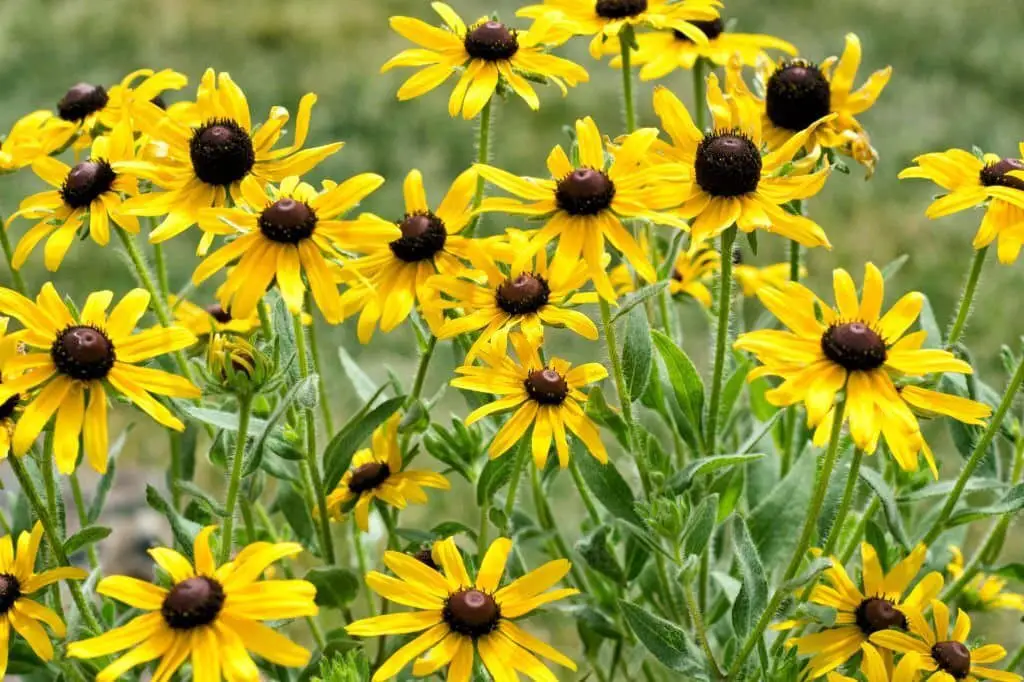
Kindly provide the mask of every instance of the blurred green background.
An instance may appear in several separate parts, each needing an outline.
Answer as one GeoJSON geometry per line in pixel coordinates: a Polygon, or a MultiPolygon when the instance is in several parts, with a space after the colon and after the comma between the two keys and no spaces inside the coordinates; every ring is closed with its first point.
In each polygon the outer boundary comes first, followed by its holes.
{"type": "MultiPolygon", "coordinates": [[[[421,168],[434,201],[473,159],[475,126],[445,113],[450,84],[423,98],[400,104],[393,95],[410,70],[378,74],[384,60],[409,45],[387,27],[388,15],[406,14],[437,22],[427,0],[101,0],[5,0],[0,6],[0,126],[5,128],[29,110],[53,106],[69,86],[81,80],[110,85],[137,67],[172,68],[190,75],[189,97],[207,65],[230,73],[249,95],[254,120],[262,120],[272,104],[294,109],[301,94],[313,90],[321,98],[313,113],[311,144],[344,139],[346,148],[318,168],[312,178],[340,178],[373,170],[389,180],[364,206],[388,218],[401,215],[401,179],[410,168],[421,168]]],[[[876,177],[865,183],[861,169],[832,178],[823,193],[810,202],[810,212],[825,228],[835,246],[834,252],[814,251],[807,259],[813,281],[826,285],[834,266],[850,267],[859,280],[865,259],[881,265],[905,253],[911,258],[890,286],[925,291],[942,322],[950,316],[971,257],[970,242],[981,216],[974,211],[931,223],[922,214],[936,188],[922,181],[897,182],[896,175],[917,153],[975,145],[1003,155],[1015,155],[1024,133],[1021,94],[1024,90],[1024,3],[1007,0],[936,1],[932,0],[772,0],[728,0],[723,17],[738,20],[736,31],[772,33],[794,42],[806,57],[817,60],[841,52],[846,31],[861,35],[865,57],[858,83],[872,70],[891,64],[895,74],[876,107],[861,117],[882,157],[876,177]]],[[[542,109],[535,114],[516,98],[498,108],[493,161],[499,166],[526,174],[544,174],[543,162],[552,145],[566,140],[561,126],[591,114],[607,135],[622,129],[618,73],[588,58],[582,38],[559,51],[587,66],[593,79],[562,99],[553,87],[542,90],[542,109]]],[[[991,254],[966,338],[996,385],[994,354],[1002,343],[1014,343],[1021,333],[1021,266],[1000,267],[991,254]]],[[[43,269],[39,248],[23,272],[33,290],[49,277],[80,302],[91,289],[113,288],[121,293],[134,284],[130,273],[113,251],[85,241],[74,246],[60,271],[52,276],[43,269]]],[[[359,349],[352,321],[324,333],[324,356],[336,367],[333,347],[344,342],[372,377],[384,378],[386,364],[407,371],[413,361],[407,328],[359,349]]],[[[45,188],[27,169],[0,182],[0,211],[9,215],[23,196],[45,188]]],[[[195,264],[193,233],[168,246],[173,286],[184,286],[195,264]]],[[[466,20],[494,11],[510,19],[519,3],[514,0],[457,0],[452,4],[466,20]]],[[[142,429],[134,434],[140,456],[161,468],[164,442],[149,448],[142,429]]],[[[650,109],[651,83],[638,86],[641,124],[654,124],[650,109]]],[[[689,72],[677,72],[661,82],[688,98],[691,88],[689,72]]],[[[762,238],[762,261],[782,260],[783,245],[773,238],[762,238]]],[[[351,390],[338,383],[338,413],[350,407],[351,390]]],[[[431,374],[430,393],[446,379],[443,361],[431,374]]],[[[25,220],[12,227],[15,238],[28,227],[25,220]]],[[[574,354],[594,354],[590,346],[576,346],[574,354]]]]}

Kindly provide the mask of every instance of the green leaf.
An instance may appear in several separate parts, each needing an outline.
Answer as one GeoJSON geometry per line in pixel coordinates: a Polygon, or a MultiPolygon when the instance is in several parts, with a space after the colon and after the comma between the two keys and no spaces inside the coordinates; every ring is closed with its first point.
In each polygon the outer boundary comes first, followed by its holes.
{"type": "Polygon", "coordinates": [[[807,567],[804,572],[783,584],[780,589],[787,591],[795,590],[809,584],[819,576],[824,571],[832,567],[833,563],[831,559],[826,557],[819,557],[811,562],[807,567]]]}
{"type": "Polygon", "coordinates": [[[691,424],[699,427],[702,422],[704,387],[701,377],[693,363],[683,350],[678,347],[668,336],[657,330],[652,330],[651,334],[654,344],[663,360],[668,377],[680,407],[687,416],[691,424]]]}
{"type": "Polygon", "coordinates": [[[324,450],[323,463],[325,473],[324,484],[327,491],[333,490],[349,467],[352,457],[359,448],[371,435],[375,429],[386,421],[405,403],[405,396],[399,396],[385,401],[367,412],[360,412],[333,437],[324,450]]]}
{"type": "Polygon", "coordinates": [[[503,456],[489,459],[484,466],[477,481],[476,495],[478,505],[483,506],[484,502],[491,499],[494,494],[509,483],[516,468],[519,458],[529,456],[530,440],[524,437],[516,449],[511,452],[506,452],[503,456]]]}
{"type": "Polygon", "coordinates": [[[891,489],[880,474],[874,470],[863,466],[859,472],[861,477],[875,493],[881,503],[889,530],[898,543],[906,550],[910,550],[910,544],[896,500],[891,489]]]}
{"type": "Polygon", "coordinates": [[[88,523],[95,523],[102,513],[104,507],[115,478],[117,460],[124,447],[127,437],[134,424],[129,424],[127,428],[123,431],[111,445],[108,453],[107,470],[97,483],[96,490],[87,513],[88,523]]]}
{"type": "Polygon", "coordinates": [[[651,369],[653,362],[653,351],[648,320],[644,308],[637,306],[630,311],[626,318],[624,343],[622,353],[622,369],[630,398],[635,402],[642,395],[651,377],[651,369]]]}
{"type": "Polygon", "coordinates": [[[212,496],[203,490],[196,484],[190,481],[176,481],[175,488],[180,492],[189,495],[196,499],[210,514],[224,518],[227,514],[224,506],[212,496]]]}
{"type": "Polygon", "coordinates": [[[339,345],[338,352],[340,361],[345,374],[346,375],[360,400],[365,403],[369,401],[374,396],[378,389],[376,385],[363,370],[359,363],[352,357],[343,345],[339,345]]]}
{"type": "Polygon", "coordinates": [[[800,529],[804,522],[812,491],[808,482],[813,480],[816,462],[815,453],[807,453],[796,461],[789,473],[766,495],[748,515],[747,523],[764,562],[771,567],[787,560],[795,550],[800,529]]]}
{"type": "Polygon", "coordinates": [[[615,322],[623,316],[628,314],[636,307],[657,294],[668,286],[667,280],[642,287],[634,292],[624,297],[617,311],[611,318],[611,322],[615,322]]]}
{"type": "MultiPolygon", "coordinates": [[[[237,432],[239,427],[239,415],[235,412],[228,412],[206,408],[197,407],[189,403],[178,401],[178,405],[185,414],[201,422],[217,428],[232,432],[237,432]]],[[[258,435],[265,427],[266,423],[263,419],[251,418],[248,425],[247,434],[253,436],[258,435]]]]}
{"type": "Polygon", "coordinates": [[[586,562],[590,568],[606,576],[619,585],[625,583],[625,575],[616,557],[608,543],[607,537],[611,530],[610,526],[604,524],[576,542],[576,549],[586,562]]]}
{"type": "Polygon", "coordinates": [[[714,531],[717,522],[719,501],[717,494],[712,494],[703,498],[700,504],[693,512],[688,520],[685,538],[684,550],[687,555],[700,555],[705,551],[714,531]]]}
{"type": "Polygon", "coordinates": [[[244,464],[242,476],[247,477],[258,471],[264,457],[267,440],[280,420],[285,416],[292,405],[301,402],[301,397],[311,391],[318,394],[317,375],[310,375],[291,386],[278,403],[264,424],[251,448],[249,448],[247,460],[244,464]]]}
{"type": "Polygon", "coordinates": [[[927,335],[922,347],[933,349],[942,348],[943,344],[943,337],[941,329],[936,319],[935,314],[929,299],[926,295],[921,297],[923,298],[921,312],[919,318],[920,329],[926,332],[927,335]]]}
{"type": "Polygon", "coordinates": [[[687,680],[707,680],[704,666],[697,663],[704,660],[704,655],[692,640],[688,632],[671,622],[650,613],[649,609],[624,600],[620,600],[621,609],[627,623],[640,642],[662,665],[671,670],[685,675],[687,680]]]}
{"type": "Polygon", "coordinates": [[[620,414],[609,406],[602,390],[598,385],[590,389],[586,403],[586,414],[600,425],[608,429],[624,449],[629,449],[628,430],[625,421],[620,414]]]}
{"type": "Polygon", "coordinates": [[[746,523],[740,516],[731,516],[733,528],[733,546],[740,571],[742,586],[733,605],[732,614],[732,623],[738,637],[744,638],[750,633],[758,619],[767,606],[768,600],[768,582],[760,556],[751,536],[746,523]]]}
{"type": "Polygon", "coordinates": [[[1024,509],[1024,482],[1011,488],[1003,498],[997,502],[987,506],[964,509],[954,514],[947,523],[946,527],[950,528],[982,519],[988,517],[1015,513],[1024,509]]]}
{"type": "Polygon", "coordinates": [[[347,568],[335,567],[318,567],[310,570],[304,577],[316,587],[315,603],[319,606],[342,609],[353,601],[358,594],[361,582],[355,572],[347,568]]]}
{"type": "MultiPolygon", "coordinates": [[[[950,480],[936,482],[915,490],[902,493],[897,497],[897,502],[910,502],[937,497],[947,497],[954,487],[957,481],[950,480]]],[[[1004,489],[1007,485],[1002,481],[995,479],[971,478],[967,482],[964,488],[964,493],[988,490],[1004,489]]]]}
{"type": "Polygon", "coordinates": [[[64,543],[63,547],[65,555],[71,556],[81,549],[105,539],[113,531],[109,527],[94,525],[90,525],[80,530],[67,539],[64,543]]]}
{"type": "Polygon", "coordinates": [[[301,544],[313,551],[313,548],[319,547],[316,531],[309,507],[302,496],[292,485],[283,482],[280,486],[274,505],[281,513],[301,544]]]}
{"type": "Polygon", "coordinates": [[[634,509],[635,498],[632,490],[617,470],[612,462],[602,464],[575,444],[572,454],[579,466],[580,471],[588,487],[600,503],[613,515],[641,528],[646,525],[634,509]]]}
{"type": "Polygon", "coordinates": [[[742,465],[762,458],[766,455],[756,453],[751,454],[731,454],[702,458],[692,461],[670,478],[667,484],[668,489],[675,494],[682,494],[691,486],[694,478],[701,475],[709,474],[722,469],[742,465]]]}
{"type": "Polygon", "coordinates": [[[903,254],[888,263],[880,270],[884,281],[887,281],[898,273],[903,267],[909,259],[909,254],[903,254]]]}
{"type": "Polygon", "coordinates": [[[146,499],[149,506],[167,518],[176,542],[183,553],[191,560],[193,556],[193,546],[195,537],[201,529],[200,525],[187,519],[174,510],[170,505],[152,485],[146,485],[146,499]]]}
{"type": "Polygon", "coordinates": [[[994,570],[993,574],[1000,577],[1020,583],[1024,583],[1024,563],[1011,563],[1002,566],[994,570]]]}

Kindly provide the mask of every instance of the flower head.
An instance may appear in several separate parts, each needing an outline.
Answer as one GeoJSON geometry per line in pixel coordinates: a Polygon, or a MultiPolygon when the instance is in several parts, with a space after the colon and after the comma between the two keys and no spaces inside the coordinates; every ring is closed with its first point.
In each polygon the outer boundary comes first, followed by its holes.
{"type": "Polygon", "coordinates": [[[577,667],[570,659],[520,627],[514,621],[545,604],[575,595],[579,591],[569,588],[549,590],[570,571],[570,563],[565,558],[552,561],[501,588],[501,582],[513,541],[500,537],[490,545],[481,563],[475,580],[471,579],[454,540],[449,538],[434,545],[433,552],[441,570],[431,568],[415,558],[398,552],[384,552],[384,563],[398,578],[374,571],[366,575],[367,585],[380,595],[396,603],[415,607],[417,611],[371,617],[351,623],[345,628],[349,634],[362,637],[423,632],[390,657],[374,674],[372,682],[380,682],[394,677],[416,658],[412,670],[415,676],[428,676],[448,665],[448,679],[457,682],[468,682],[472,674],[475,649],[494,680],[513,680],[522,674],[533,679],[550,679],[552,674],[536,656],[543,657],[574,671],[577,667]]]}
{"type": "MultiPolygon", "coordinates": [[[[982,611],[1004,609],[1024,612],[1024,594],[1004,591],[1009,581],[999,577],[978,572],[963,588],[959,598],[967,611],[978,610],[982,611]]],[[[964,572],[964,558],[960,548],[950,545],[951,560],[945,568],[953,580],[959,580],[964,572]]]]}
{"type": "MultiPolygon", "coordinates": [[[[871,644],[866,643],[861,645],[861,651],[862,657],[860,669],[866,682],[917,682],[918,670],[917,656],[913,653],[903,657],[894,670],[891,662],[871,644]]],[[[859,682],[853,678],[833,671],[827,674],[827,682],[859,682]]]]}
{"type": "MultiPolygon", "coordinates": [[[[782,288],[790,281],[790,264],[786,262],[760,267],[742,263],[736,263],[733,268],[733,276],[739,285],[744,296],[750,297],[755,296],[764,287],[782,288]]],[[[805,267],[800,266],[800,278],[806,277],[807,271],[805,267]]]]}
{"type": "Polygon", "coordinates": [[[219,303],[211,303],[203,307],[192,302],[172,295],[168,300],[176,323],[192,332],[196,337],[207,337],[215,333],[247,334],[260,325],[256,311],[247,318],[236,318],[219,303]]]}
{"type": "Polygon", "coordinates": [[[680,251],[676,258],[669,285],[669,291],[674,295],[687,295],[701,303],[706,308],[710,308],[712,304],[711,292],[708,286],[714,272],[720,269],[721,254],[707,243],[691,239],[689,247],[684,251],[680,251]]]}
{"type": "Polygon", "coordinates": [[[39,158],[54,152],[59,146],[51,140],[44,139],[43,130],[46,123],[53,115],[47,110],[38,110],[26,115],[16,121],[9,132],[0,143],[0,173],[12,172],[31,164],[39,158]]]}

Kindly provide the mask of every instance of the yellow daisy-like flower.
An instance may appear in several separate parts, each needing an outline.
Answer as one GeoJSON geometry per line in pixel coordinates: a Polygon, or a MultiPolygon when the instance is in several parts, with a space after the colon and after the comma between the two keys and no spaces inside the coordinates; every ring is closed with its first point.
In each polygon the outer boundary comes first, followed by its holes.
{"type": "Polygon", "coordinates": [[[837,668],[866,647],[871,648],[872,634],[893,628],[906,630],[910,611],[928,603],[942,590],[943,582],[942,575],[935,571],[924,576],[908,594],[907,591],[926,560],[927,547],[919,545],[887,573],[883,573],[878,555],[873,547],[867,543],[861,543],[863,592],[856,586],[838,559],[833,558],[833,565],[823,573],[830,585],[815,585],[810,597],[812,603],[832,608],[837,611],[835,625],[819,632],[795,638],[787,642],[787,646],[796,646],[798,654],[812,657],[809,663],[811,677],[820,677],[837,668]]]}
{"type": "MultiPolygon", "coordinates": [[[[3,381],[13,381],[20,375],[21,371],[12,371],[13,365],[10,361],[19,355],[21,343],[17,334],[6,334],[10,319],[6,317],[0,317],[0,376],[3,381]]],[[[16,426],[16,417],[20,415],[23,410],[23,406],[19,396],[12,396],[0,405],[0,459],[6,458],[9,454],[11,447],[11,443],[16,426]]]]}
{"type": "Polygon", "coordinates": [[[50,282],[44,285],[35,302],[12,290],[0,288],[0,312],[16,318],[27,328],[17,334],[29,351],[7,361],[5,371],[25,372],[16,378],[0,383],[0,403],[15,398],[27,403],[13,435],[13,453],[24,456],[55,412],[54,453],[59,471],[66,474],[73,472],[83,438],[85,456],[98,473],[106,471],[108,448],[106,384],[166,427],[182,431],[185,425],[150,393],[179,398],[198,398],[201,391],[188,380],[160,370],[135,365],[160,355],[187,348],[197,341],[192,333],[180,327],[156,327],[134,334],[135,327],[150,303],[150,294],[139,288],[131,291],[107,314],[113,295],[109,290],[90,293],[80,315],[73,314],[50,282]]]}
{"type": "Polygon", "coordinates": [[[973,402],[910,385],[897,388],[893,378],[921,377],[940,372],[972,373],[970,365],[944,350],[921,348],[927,335],[925,331],[906,333],[919,316],[924,297],[918,292],[907,293],[882,316],[884,284],[881,272],[871,263],[866,264],[863,292],[860,302],[854,282],[844,269],[836,269],[832,275],[837,307],[833,309],[800,283],[787,283],[783,288],[762,288],[757,295],[764,306],[792,331],[768,329],[741,334],[734,347],[754,354],[763,365],[750,373],[750,380],[763,376],[780,376],[782,384],[766,392],[766,399],[777,407],[804,403],[809,426],[815,428],[831,417],[837,394],[845,390],[846,404],[844,415],[856,446],[869,453],[874,452],[883,430],[890,442],[902,433],[911,446],[909,458],[893,450],[899,464],[908,471],[917,469],[917,454],[923,444],[916,418],[907,403],[926,410],[971,420],[979,418],[972,408],[967,419],[949,409],[952,400],[958,408],[973,402]]]}
{"type": "Polygon", "coordinates": [[[836,150],[853,158],[872,172],[878,159],[877,152],[872,148],[869,136],[855,117],[874,105],[891,76],[891,67],[874,72],[860,88],[854,91],[853,87],[861,59],[861,45],[857,36],[851,33],[846,35],[842,58],[829,57],[820,66],[803,59],[784,60],[778,63],[762,60],[759,70],[761,79],[765,85],[765,98],[763,102],[763,123],[765,140],[771,150],[788,145],[791,137],[804,131],[814,123],[832,114],[836,115],[813,130],[806,141],[809,149],[819,146],[836,150]]]}
{"type": "Polygon", "coordinates": [[[275,283],[292,314],[301,313],[308,282],[314,301],[329,323],[338,324],[342,318],[341,300],[329,262],[342,258],[331,242],[347,233],[338,217],[354,207],[384,182],[383,177],[369,173],[356,176],[339,185],[329,183],[321,193],[295,176],[286,177],[278,188],[250,183],[242,183],[242,195],[236,207],[205,209],[199,212],[199,225],[209,234],[234,234],[234,239],[207,257],[195,270],[192,281],[198,285],[220,270],[237,261],[218,293],[222,306],[234,316],[245,319],[252,316],[268,287],[275,283]]]}
{"type": "Polygon", "coordinates": [[[982,680],[992,680],[996,682],[1020,682],[1024,677],[1015,673],[989,668],[986,664],[994,663],[1004,658],[1007,652],[1002,646],[994,644],[985,645],[972,649],[967,646],[971,625],[970,617],[960,609],[950,630],[950,612],[947,606],[934,598],[931,602],[934,627],[930,626],[922,613],[925,604],[918,604],[906,611],[910,633],[891,631],[877,632],[871,635],[871,642],[879,647],[906,654],[916,654],[918,670],[927,673],[926,682],[978,682],[982,680]]]}
{"type": "Polygon", "coordinates": [[[90,159],[70,167],[55,158],[42,155],[31,164],[34,172],[54,189],[31,195],[22,201],[17,212],[10,216],[7,226],[16,218],[23,217],[38,221],[20,240],[14,252],[11,266],[20,269],[32,251],[42,240],[48,239],[44,249],[44,264],[51,272],[57,270],[83,225],[88,223],[88,233],[92,240],[101,246],[109,244],[111,222],[131,233],[138,233],[140,228],[137,217],[123,213],[122,195],[135,195],[138,190],[138,182],[134,176],[125,173],[134,160],[134,140],[129,126],[126,122],[92,143],[90,159]]]}
{"type": "Polygon", "coordinates": [[[710,308],[712,304],[712,297],[708,284],[711,280],[713,273],[720,269],[721,254],[712,247],[696,240],[691,240],[689,247],[684,251],[680,251],[677,257],[669,285],[669,291],[674,295],[685,294],[695,299],[706,308],[710,308]]]}
{"type": "Polygon", "coordinates": [[[0,173],[12,172],[31,164],[41,156],[45,156],[55,151],[60,145],[54,145],[53,141],[44,139],[43,131],[45,123],[52,117],[51,112],[44,110],[38,110],[24,116],[16,121],[9,132],[0,143],[0,173]]]}
{"type": "Polygon", "coordinates": [[[606,146],[594,121],[588,117],[575,123],[579,152],[579,165],[574,167],[564,149],[557,145],[546,160],[551,179],[520,177],[490,166],[478,165],[479,173],[492,183],[522,199],[488,198],[483,201],[480,211],[546,217],[545,226],[534,233],[529,246],[518,254],[517,262],[523,263],[554,239],[559,239],[554,261],[568,264],[583,260],[587,265],[598,293],[607,300],[614,302],[616,295],[605,267],[605,241],[610,242],[647,282],[654,282],[656,274],[644,251],[623,224],[622,219],[639,218],[688,230],[687,223],[663,210],[678,205],[678,183],[686,178],[687,169],[676,164],[640,165],[659,133],[655,128],[641,129],[625,137],[616,145],[607,145],[612,161],[606,168],[606,146]]]}
{"type": "Polygon", "coordinates": [[[366,575],[366,585],[388,600],[418,609],[412,612],[389,614],[356,621],[345,627],[348,634],[362,637],[423,632],[396,651],[373,675],[373,682],[391,679],[416,658],[411,672],[418,677],[428,676],[448,665],[447,682],[469,682],[472,676],[475,649],[493,679],[506,682],[518,679],[520,673],[534,680],[553,679],[552,673],[536,656],[540,656],[575,671],[577,666],[570,659],[513,622],[543,605],[578,594],[578,590],[567,588],[551,590],[570,570],[571,564],[565,559],[554,560],[501,588],[501,583],[513,541],[502,537],[491,543],[481,563],[475,580],[471,579],[453,538],[434,544],[433,554],[443,571],[430,567],[416,558],[397,552],[385,552],[383,562],[398,578],[374,571],[366,575]]]}
{"type": "MultiPolygon", "coordinates": [[[[447,297],[436,302],[437,307],[445,310],[460,309],[461,316],[446,320],[438,332],[438,338],[445,339],[482,329],[467,354],[467,363],[499,332],[507,332],[520,327],[530,340],[540,345],[543,338],[545,325],[565,327],[590,340],[596,340],[600,334],[592,320],[581,312],[567,307],[597,301],[593,293],[576,293],[589,279],[588,269],[582,262],[570,263],[567,267],[549,266],[546,252],[542,251],[525,263],[512,266],[507,274],[492,261],[479,264],[487,280],[479,282],[476,271],[467,271],[459,275],[439,275],[432,278],[427,285],[447,297]]],[[[509,229],[506,234],[513,254],[526,247],[531,236],[529,232],[509,229]]]]}
{"type": "Polygon", "coordinates": [[[564,42],[568,36],[563,35],[549,22],[538,22],[527,31],[517,31],[500,22],[484,17],[468,27],[449,5],[435,1],[431,6],[441,17],[449,30],[437,28],[415,18],[396,16],[389,20],[394,31],[421,47],[406,50],[389,60],[380,71],[385,72],[397,66],[424,67],[405,82],[398,91],[398,98],[403,101],[420,96],[440,86],[453,74],[461,69],[461,76],[449,99],[449,113],[453,118],[461,112],[465,119],[473,119],[491,99],[500,81],[504,82],[534,110],[539,109],[539,97],[523,73],[535,79],[539,77],[554,82],[566,95],[568,87],[590,80],[586,70],[571,61],[545,53],[545,46],[564,42]]]}
{"type": "Polygon", "coordinates": [[[497,395],[501,397],[473,411],[465,420],[467,426],[488,415],[514,409],[514,413],[496,433],[488,449],[490,458],[498,458],[521,440],[532,426],[531,449],[537,468],[544,468],[553,440],[561,468],[568,467],[569,455],[566,428],[576,435],[595,458],[604,464],[608,457],[597,427],[584,411],[588,396],[579,389],[607,377],[607,370],[599,363],[587,363],[574,368],[565,360],[552,357],[546,364],[539,358],[539,345],[518,331],[508,335],[499,332],[490,344],[479,352],[482,365],[464,365],[454,370],[461,376],[451,381],[453,387],[497,395]],[[507,342],[511,342],[519,362],[507,355],[507,342]]]}
{"type": "MultiPolygon", "coordinates": [[[[198,88],[196,106],[197,119],[192,124],[170,116],[150,101],[137,103],[136,122],[140,130],[161,145],[161,153],[148,162],[138,162],[134,173],[166,191],[147,193],[126,202],[125,209],[134,215],[167,216],[150,235],[151,242],[159,243],[179,234],[197,222],[199,211],[205,208],[230,206],[229,201],[240,201],[246,196],[257,196],[266,182],[279,182],[289,176],[302,175],[342,147],[342,142],[302,150],[309,129],[310,113],[317,98],[310,92],[300,100],[292,145],[274,149],[290,116],[284,107],[272,107],[267,121],[254,130],[247,98],[227,73],[215,74],[214,69],[207,69],[198,88]]],[[[200,250],[208,248],[214,234],[206,233],[200,250]]]]}
{"type": "Polygon", "coordinates": [[[257,542],[246,546],[229,562],[217,567],[209,542],[214,525],[201,529],[194,541],[194,564],[175,550],[161,547],[148,550],[151,557],[169,576],[173,585],[168,589],[124,575],[104,578],[97,586],[98,593],[147,612],[102,635],[69,644],[68,655],[77,658],[94,658],[132,649],[97,674],[96,682],[113,682],[136,666],[160,659],[151,679],[155,682],[168,682],[185,661],[190,658],[195,679],[216,682],[222,679],[257,682],[261,676],[249,652],[283,667],[300,667],[307,664],[311,653],[260,621],[287,619],[317,615],[318,609],[314,602],[316,588],[306,580],[259,580],[272,563],[303,552],[300,544],[257,542]]]}
{"type": "Polygon", "coordinates": [[[717,0],[686,0],[680,3],[669,0],[544,0],[542,4],[531,5],[518,9],[517,16],[549,21],[568,35],[588,35],[593,36],[589,46],[590,55],[598,60],[604,51],[605,43],[618,36],[627,27],[646,27],[675,30],[701,45],[707,44],[708,38],[697,22],[711,22],[719,17],[718,8],[722,4],[717,0]]]}
{"type": "MultiPolygon", "coordinates": [[[[959,598],[967,610],[978,610],[982,611],[1004,609],[1019,611],[1024,611],[1024,595],[1005,591],[1008,581],[998,577],[979,573],[963,588],[959,598]]],[[[958,581],[963,574],[965,562],[961,549],[950,544],[951,559],[946,568],[952,579],[958,581]]]]}
{"type": "MultiPolygon", "coordinates": [[[[674,30],[646,33],[636,36],[637,49],[631,57],[632,63],[641,66],[639,74],[642,81],[659,79],[678,69],[691,70],[698,59],[703,58],[718,66],[724,66],[736,56],[744,66],[754,67],[760,59],[766,58],[765,50],[777,50],[789,55],[797,55],[797,49],[790,42],[768,35],[726,32],[724,22],[719,18],[709,21],[697,21],[691,22],[704,33],[708,39],[706,44],[698,43],[684,33],[674,30]]],[[[608,53],[620,53],[619,46],[609,43],[605,47],[608,53]]],[[[621,68],[621,56],[616,56],[610,63],[612,67],[621,68]]]]}
{"type": "Polygon", "coordinates": [[[45,662],[53,659],[54,649],[49,637],[40,624],[46,624],[56,636],[62,638],[66,635],[66,626],[57,613],[27,596],[61,580],[83,580],[89,575],[85,570],[69,567],[60,567],[39,573],[35,573],[36,558],[43,534],[43,526],[37,520],[31,532],[22,532],[18,537],[16,551],[11,535],[0,537],[0,678],[6,678],[9,646],[13,631],[22,636],[36,655],[45,662]]]}
{"type": "Polygon", "coordinates": [[[190,301],[172,296],[169,299],[175,322],[180,326],[189,330],[197,337],[207,337],[213,334],[225,333],[242,334],[247,334],[260,325],[258,314],[254,313],[247,318],[236,319],[219,303],[215,303],[202,307],[190,301]]]}
{"type": "Polygon", "coordinates": [[[654,97],[654,108],[672,144],[661,143],[655,146],[655,158],[683,165],[688,173],[681,191],[682,204],[677,213],[690,220],[693,239],[700,241],[714,237],[733,225],[748,233],[760,228],[775,233],[809,247],[831,247],[823,229],[808,218],[787,212],[782,206],[792,201],[810,198],[822,188],[829,174],[829,168],[806,174],[780,175],[809,139],[819,122],[812,122],[810,127],[794,135],[781,147],[762,156],[762,130],[757,103],[743,82],[738,63],[733,61],[727,72],[727,96],[723,91],[715,74],[707,76],[707,97],[713,116],[713,131],[707,134],[697,128],[682,102],[666,88],[657,88],[654,97]]]}
{"type": "Polygon", "coordinates": [[[376,498],[399,509],[404,509],[408,503],[427,504],[427,496],[422,488],[450,489],[450,482],[441,474],[425,470],[403,470],[403,461],[398,436],[398,427],[402,416],[397,412],[373,432],[371,448],[360,450],[354,455],[349,469],[342,477],[337,487],[327,498],[327,508],[334,519],[341,519],[342,509],[355,499],[354,512],[357,525],[364,532],[368,531],[370,506],[376,498]]]}
{"type": "MultiPolygon", "coordinates": [[[[790,279],[790,264],[785,262],[761,267],[739,263],[735,264],[733,268],[733,277],[740,286],[744,296],[749,297],[756,296],[761,289],[766,287],[779,288],[786,286],[790,279]]],[[[806,277],[807,273],[806,267],[800,266],[800,278],[806,277]]]]}
{"type": "MultiPolygon", "coordinates": [[[[917,682],[918,663],[916,654],[905,655],[893,671],[891,663],[876,648],[869,644],[861,644],[862,657],[861,672],[866,682],[917,682]]],[[[828,672],[827,677],[827,682],[859,682],[855,679],[835,672],[828,672]]]]}
{"type": "MultiPolygon", "coordinates": [[[[944,152],[923,154],[914,159],[915,166],[900,171],[899,179],[918,178],[930,180],[946,190],[947,194],[935,200],[926,211],[927,217],[934,219],[987,203],[985,214],[973,241],[973,248],[982,249],[998,239],[998,258],[1004,265],[1016,261],[1024,241],[1024,160],[1017,158],[1002,158],[994,154],[986,154],[980,159],[972,153],[958,149],[950,149],[944,152]]],[[[1024,158],[1024,141],[1019,146],[1019,152],[1024,158]]]]}

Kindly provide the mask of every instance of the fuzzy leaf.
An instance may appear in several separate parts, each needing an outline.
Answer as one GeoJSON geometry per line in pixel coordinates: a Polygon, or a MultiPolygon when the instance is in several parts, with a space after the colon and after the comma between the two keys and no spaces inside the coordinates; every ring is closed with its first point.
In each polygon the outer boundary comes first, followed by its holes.
{"type": "Polygon", "coordinates": [[[104,526],[90,525],[80,530],[67,539],[63,544],[64,554],[70,557],[78,551],[88,546],[98,542],[104,539],[111,534],[112,529],[104,526]]]}
{"type": "Polygon", "coordinates": [[[637,401],[643,393],[651,377],[651,369],[653,362],[653,351],[648,320],[644,308],[636,305],[626,317],[624,345],[622,352],[622,368],[626,384],[631,400],[637,401]]]}
{"type": "Polygon", "coordinates": [[[316,587],[317,593],[315,599],[317,605],[330,608],[343,608],[353,601],[358,594],[361,584],[359,577],[350,569],[338,567],[319,567],[311,569],[303,578],[310,582],[316,587]]]}
{"type": "Polygon", "coordinates": [[[669,381],[679,405],[692,425],[699,426],[702,421],[704,386],[701,377],[693,363],[683,350],[678,347],[669,337],[657,330],[652,330],[651,334],[654,344],[663,360],[669,381]]]}
{"type": "Polygon", "coordinates": [[[749,462],[763,458],[764,454],[755,453],[751,454],[732,454],[701,458],[691,462],[669,479],[667,486],[672,493],[679,495],[686,491],[697,476],[709,474],[724,468],[744,465],[749,462]]]}
{"type": "Polygon", "coordinates": [[[575,447],[572,454],[579,466],[580,471],[588,487],[600,503],[615,516],[624,520],[635,526],[642,528],[646,526],[635,510],[635,498],[632,490],[612,463],[602,464],[579,447],[575,447]]]}
{"type": "Polygon", "coordinates": [[[768,582],[760,555],[751,537],[746,523],[741,517],[734,515],[732,519],[733,531],[733,545],[740,571],[742,586],[733,606],[732,615],[733,626],[738,636],[744,639],[751,631],[755,623],[767,606],[768,600],[768,582]]]}
{"type": "Polygon", "coordinates": [[[692,640],[688,632],[671,622],[654,615],[648,609],[620,599],[620,604],[627,623],[643,646],[666,668],[685,675],[687,680],[707,680],[704,666],[696,663],[703,660],[703,654],[692,640]]]}
{"type": "Polygon", "coordinates": [[[385,401],[367,412],[361,411],[333,437],[324,450],[323,461],[325,489],[329,491],[335,488],[349,466],[353,455],[371,435],[375,429],[386,421],[405,403],[405,396],[399,396],[385,401]]]}
{"type": "Polygon", "coordinates": [[[899,508],[891,489],[880,474],[874,470],[863,466],[859,472],[861,477],[872,489],[880,501],[889,530],[900,545],[906,550],[910,549],[910,544],[899,508]]]}

